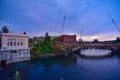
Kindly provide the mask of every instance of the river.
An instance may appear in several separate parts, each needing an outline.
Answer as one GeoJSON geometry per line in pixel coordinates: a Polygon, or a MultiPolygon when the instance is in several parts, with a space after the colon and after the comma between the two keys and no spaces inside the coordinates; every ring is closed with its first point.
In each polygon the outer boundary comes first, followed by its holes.
{"type": "Polygon", "coordinates": [[[42,59],[38,59],[27,61],[15,63],[9,64],[4,68],[0,69],[0,80],[15,80],[15,72],[18,71],[20,75],[18,80],[120,80],[120,57],[116,55],[117,56],[113,56],[104,58],[87,58],[83,58],[78,55],[69,55],[67,56],[57,57],[42,59]]]}

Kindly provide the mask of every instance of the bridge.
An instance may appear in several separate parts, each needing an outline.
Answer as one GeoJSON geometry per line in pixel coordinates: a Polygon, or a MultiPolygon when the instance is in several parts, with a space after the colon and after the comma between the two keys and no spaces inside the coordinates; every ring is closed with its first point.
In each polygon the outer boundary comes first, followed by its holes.
{"type": "Polygon", "coordinates": [[[120,44],[81,44],[81,45],[72,49],[72,52],[81,50],[82,49],[95,48],[103,49],[116,50],[120,50],[120,44]]]}

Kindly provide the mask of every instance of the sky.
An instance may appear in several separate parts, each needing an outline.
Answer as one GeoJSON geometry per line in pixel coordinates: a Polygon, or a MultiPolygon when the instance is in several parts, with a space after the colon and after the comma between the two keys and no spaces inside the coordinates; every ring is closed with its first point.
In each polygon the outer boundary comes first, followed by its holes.
{"type": "Polygon", "coordinates": [[[120,0],[0,0],[0,28],[2,28],[2,26],[7,26],[9,29],[11,33],[22,33],[25,31],[30,37],[37,36],[44,36],[47,31],[51,36],[61,35],[61,32],[64,15],[67,16],[66,17],[63,30],[63,34],[67,34],[71,35],[75,34],[77,35],[77,39],[81,38],[80,35],[81,35],[81,31],[82,29],[82,39],[88,41],[92,40],[97,39],[100,41],[109,40],[115,40],[119,35],[120,37],[120,33],[117,29],[108,15],[108,13],[111,15],[116,22],[120,29],[120,0]],[[66,15],[65,14],[66,11],[66,15]]]}

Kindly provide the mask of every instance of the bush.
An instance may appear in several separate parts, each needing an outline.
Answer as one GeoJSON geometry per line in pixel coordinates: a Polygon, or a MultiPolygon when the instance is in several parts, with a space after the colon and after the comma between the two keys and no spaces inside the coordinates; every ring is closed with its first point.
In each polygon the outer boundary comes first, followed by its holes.
{"type": "Polygon", "coordinates": [[[61,51],[61,49],[60,45],[54,44],[56,45],[53,45],[51,46],[52,50],[52,52],[56,52],[54,53],[61,51]]]}
{"type": "Polygon", "coordinates": [[[67,47],[65,45],[56,43],[54,42],[57,40],[53,39],[49,41],[49,42],[45,40],[37,43],[35,44],[33,49],[31,51],[32,54],[35,55],[43,54],[47,54],[51,52],[55,53],[58,52],[67,50],[67,47]]]}

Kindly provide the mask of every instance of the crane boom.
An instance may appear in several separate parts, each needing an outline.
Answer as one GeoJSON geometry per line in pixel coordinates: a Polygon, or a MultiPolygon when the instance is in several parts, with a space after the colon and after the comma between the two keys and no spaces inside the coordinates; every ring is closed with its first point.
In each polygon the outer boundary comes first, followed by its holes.
{"type": "Polygon", "coordinates": [[[115,21],[109,13],[108,14],[108,15],[111,19],[118,31],[120,32],[120,28],[119,27],[115,21]]]}
{"type": "Polygon", "coordinates": [[[65,13],[62,26],[61,33],[62,35],[63,31],[66,18],[66,10],[65,13]]]}
{"type": "Polygon", "coordinates": [[[82,28],[81,30],[81,41],[82,39],[82,28]]]}

